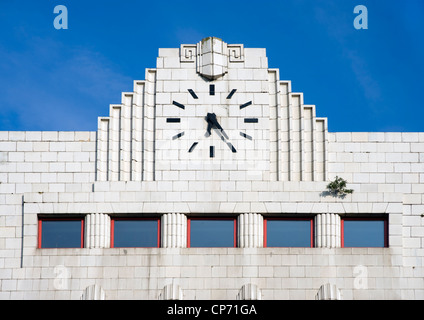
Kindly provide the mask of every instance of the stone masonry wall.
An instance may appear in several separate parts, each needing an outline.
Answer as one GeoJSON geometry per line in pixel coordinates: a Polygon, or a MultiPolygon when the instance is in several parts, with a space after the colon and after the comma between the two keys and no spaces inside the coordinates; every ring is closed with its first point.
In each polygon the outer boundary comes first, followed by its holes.
{"type": "MultiPolygon", "coordinates": [[[[181,204],[175,193],[184,194],[184,185],[173,182],[163,191],[166,181],[144,185],[140,183],[95,183],[95,166],[96,132],[0,132],[0,299],[80,299],[88,286],[97,285],[104,289],[106,299],[157,299],[165,286],[173,284],[180,286],[184,299],[235,299],[243,285],[256,285],[262,294],[262,299],[313,299],[321,286],[327,283],[335,284],[345,299],[424,299],[423,266],[424,214],[424,133],[329,133],[328,174],[332,180],[336,174],[346,179],[355,192],[342,200],[319,195],[327,183],[304,182],[268,183],[259,181],[238,183],[218,182],[225,187],[219,199],[210,198],[233,210],[233,214],[242,213],[245,209],[267,215],[271,213],[314,214],[325,212],[344,214],[369,213],[389,213],[389,248],[210,248],[46,249],[36,249],[37,213],[86,213],[99,212],[101,208],[110,208],[108,213],[136,211],[143,202],[137,196],[148,195],[151,210],[160,203],[181,204]],[[234,203],[234,207],[228,205],[230,197],[234,203]],[[24,211],[22,206],[23,196],[25,203],[24,211]]],[[[186,192],[208,192],[208,182],[202,182],[204,190],[198,190],[199,184],[187,184],[186,192]]],[[[198,201],[202,201],[205,194],[199,195],[198,201]]]]}

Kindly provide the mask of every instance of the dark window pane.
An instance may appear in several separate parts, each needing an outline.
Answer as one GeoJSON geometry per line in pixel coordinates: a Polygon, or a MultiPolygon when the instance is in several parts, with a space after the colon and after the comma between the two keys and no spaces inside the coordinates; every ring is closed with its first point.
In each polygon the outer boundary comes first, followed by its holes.
{"type": "Polygon", "coordinates": [[[311,247],[311,220],[267,220],[266,232],[267,240],[266,238],[267,247],[311,247]]]}
{"type": "Polygon", "coordinates": [[[383,220],[344,220],[344,247],[385,247],[385,224],[383,220]]]}
{"type": "Polygon", "coordinates": [[[41,236],[41,248],[79,248],[82,246],[81,241],[81,228],[82,220],[65,220],[59,221],[43,220],[41,228],[42,235],[41,236]]]}
{"type": "Polygon", "coordinates": [[[235,247],[234,238],[234,220],[190,220],[190,247],[235,247]]]}
{"type": "Polygon", "coordinates": [[[114,220],[114,247],[158,247],[158,220],[114,220]]]}

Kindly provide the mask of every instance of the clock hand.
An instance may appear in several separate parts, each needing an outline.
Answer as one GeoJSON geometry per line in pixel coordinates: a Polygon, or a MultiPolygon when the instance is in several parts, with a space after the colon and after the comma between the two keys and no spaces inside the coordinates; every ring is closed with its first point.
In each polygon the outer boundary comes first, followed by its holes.
{"type": "Polygon", "coordinates": [[[233,145],[225,139],[229,139],[228,138],[228,136],[225,138],[223,134],[222,133],[226,134],[225,133],[224,131],[220,132],[218,129],[217,131],[222,141],[227,144],[227,145],[233,153],[236,153],[237,151],[233,145]]]}
{"type": "Polygon", "coordinates": [[[206,120],[208,124],[207,131],[207,136],[209,137],[211,134],[211,130],[213,126],[212,115],[211,113],[208,113],[205,119],[206,120]]]}
{"type": "Polygon", "coordinates": [[[235,148],[231,143],[226,141],[226,139],[228,140],[229,138],[219,123],[216,118],[216,115],[213,113],[208,113],[206,117],[206,121],[208,122],[208,126],[207,131],[209,137],[211,134],[211,128],[215,128],[222,141],[225,142],[230,149],[233,153],[237,152],[235,148]]]}
{"type": "Polygon", "coordinates": [[[222,141],[226,144],[227,144],[227,145],[233,153],[236,153],[237,152],[235,148],[231,143],[226,140],[224,136],[220,133],[219,134],[220,136],[222,141]]]}
{"type": "Polygon", "coordinates": [[[226,139],[229,139],[227,134],[225,132],[222,127],[217,120],[216,117],[215,113],[208,113],[206,117],[206,121],[208,122],[208,129],[207,127],[208,136],[212,135],[211,134],[211,129],[214,128],[218,129],[226,139]]]}

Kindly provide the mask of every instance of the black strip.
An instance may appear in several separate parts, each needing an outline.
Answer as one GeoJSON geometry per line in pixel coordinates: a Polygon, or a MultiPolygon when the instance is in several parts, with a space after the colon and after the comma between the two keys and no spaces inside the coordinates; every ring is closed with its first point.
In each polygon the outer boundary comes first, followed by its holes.
{"type": "Polygon", "coordinates": [[[198,97],[195,92],[191,89],[188,89],[189,92],[194,99],[198,99],[198,97]]]}
{"type": "Polygon", "coordinates": [[[252,104],[252,101],[250,101],[244,104],[240,105],[240,109],[242,109],[252,104]]]}
{"type": "Polygon", "coordinates": [[[172,104],[180,108],[185,109],[185,106],[184,105],[179,103],[175,101],[173,101],[172,104]]]}
{"type": "Polygon", "coordinates": [[[214,153],[214,146],[210,146],[210,157],[213,158],[215,154],[214,153]]]}
{"type": "Polygon", "coordinates": [[[245,138],[251,140],[252,140],[252,137],[251,136],[246,134],[247,133],[240,132],[240,135],[245,138]]]}
{"type": "Polygon", "coordinates": [[[258,123],[258,118],[245,118],[244,121],[244,123],[258,123]]]}
{"type": "Polygon", "coordinates": [[[231,99],[234,94],[237,90],[238,89],[233,89],[228,95],[226,99],[231,99]]]}
{"type": "Polygon", "coordinates": [[[180,123],[180,118],[167,118],[166,121],[168,123],[180,123]]]}
{"type": "Polygon", "coordinates": [[[191,153],[197,145],[198,143],[199,142],[194,142],[190,148],[188,152],[190,152],[191,153]]]}
{"type": "Polygon", "coordinates": [[[210,95],[215,95],[215,86],[216,85],[212,84],[210,86],[210,95]]]}
{"type": "Polygon", "coordinates": [[[179,133],[171,138],[174,140],[180,138],[184,135],[184,132],[180,132],[182,133],[179,133]]]}

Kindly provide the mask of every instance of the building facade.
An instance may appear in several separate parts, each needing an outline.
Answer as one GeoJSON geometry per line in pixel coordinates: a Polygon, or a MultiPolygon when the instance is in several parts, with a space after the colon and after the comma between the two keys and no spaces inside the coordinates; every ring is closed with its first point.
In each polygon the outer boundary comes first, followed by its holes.
{"type": "Polygon", "coordinates": [[[0,132],[0,299],[267,299],[424,299],[424,133],[406,133],[328,132],[327,119],[316,117],[314,105],[304,105],[302,93],[291,92],[291,81],[280,80],[279,70],[269,68],[265,49],[247,48],[240,44],[229,44],[211,36],[195,44],[172,49],[159,49],[156,69],[146,69],[146,80],[134,81],[134,92],[122,93],[122,103],[110,106],[109,116],[98,118],[98,132],[0,132]],[[343,178],[353,193],[332,192],[326,186],[337,177],[343,178]]]}

